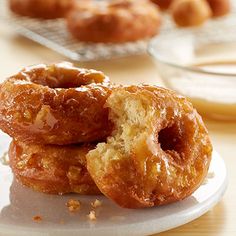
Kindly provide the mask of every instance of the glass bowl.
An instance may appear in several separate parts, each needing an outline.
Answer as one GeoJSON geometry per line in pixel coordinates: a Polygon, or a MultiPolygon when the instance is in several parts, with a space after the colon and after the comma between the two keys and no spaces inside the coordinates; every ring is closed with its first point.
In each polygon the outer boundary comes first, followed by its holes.
{"type": "Polygon", "coordinates": [[[187,97],[192,101],[194,105],[202,115],[216,119],[231,120],[236,120],[236,30],[236,14],[232,13],[231,15],[222,19],[211,21],[204,26],[199,28],[177,29],[172,29],[153,39],[150,43],[148,49],[149,54],[153,57],[165,86],[187,97]]]}

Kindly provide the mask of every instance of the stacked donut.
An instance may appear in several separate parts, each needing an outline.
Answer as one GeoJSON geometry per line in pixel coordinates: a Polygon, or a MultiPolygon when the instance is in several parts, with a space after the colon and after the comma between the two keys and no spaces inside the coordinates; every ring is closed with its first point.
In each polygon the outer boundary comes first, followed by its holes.
{"type": "Polygon", "coordinates": [[[95,194],[102,193],[122,207],[133,208],[141,208],[161,205],[181,200],[191,195],[202,183],[207,173],[211,159],[212,146],[207,131],[201,118],[191,104],[183,97],[163,88],[145,85],[135,86],[112,86],[107,78],[103,73],[94,70],[80,69],[69,63],[61,63],[50,65],[39,65],[25,68],[17,74],[9,78],[0,85],[0,128],[13,138],[9,151],[10,165],[17,180],[21,183],[38,191],[47,193],[62,194],[72,192],[83,194],[95,194]]]}

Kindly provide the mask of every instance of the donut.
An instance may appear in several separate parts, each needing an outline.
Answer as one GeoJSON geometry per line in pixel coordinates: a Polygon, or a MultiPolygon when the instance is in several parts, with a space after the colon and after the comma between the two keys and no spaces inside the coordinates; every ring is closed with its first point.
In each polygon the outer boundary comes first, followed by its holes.
{"type": "Polygon", "coordinates": [[[150,1],[156,4],[163,10],[164,10],[168,9],[173,1],[174,0],[152,0],[150,1]]]}
{"type": "Polygon", "coordinates": [[[107,100],[106,105],[109,109],[109,117],[114,124],[114,132],[107,138],[106,142],[99,143],[95,149],[87,153],[87,168],[91,176],[102,193],[122,207],[129,208],[143,208],[161,205],[181,200],[191,195],[202,183],[207,173],[211,159],[212,148],[208,133],[202,120],[190,102],[185,98],[166,89],[152,86],[131,86],[115,89],[107,100]]]}
{"type": "Polygon", "coordinates": [[[65,17],[65,16],[70,9],[74,6],[75,1],[73,0],[9,0],[9,6],[11,11],[17,14],[22,16],[26,16],[34,18],[38,18],[49,19],[60,18],[65,17]]]}
{"type": "Polygon", "coordinates": [[[213,14],[213,17],[217,17],[225,15],[229,13],[231,9],[231,7],[230,0],[207,0],[207,1],[209,4],[213,14]]]}
{"type": "Polygon", "coordinates": [[[205,1],[207,0],[175,0],[171,6],[170,8],[171,14],[176,24],[181,27],[196,26],[202,25],[204,23],[211,17],[212,13],[209,4],[205,1]]]}
{"type": "Polygon", "coordinates": [[[46,65],[42,64],[25,68],[17,74],[12,76],[0,85],[0,128],[15,139],[24,142],[33,143],[61,145],[86,142],[100,141],[109,134],[111,126],[108,120],[108,109],[103,107],[108,96],[111,90],[109,83],[109,79],[101,72],[92,70],[76,68],[71,63],[57,63],[59,64],[46,65]]]}
{"type": "Polygon", "coordinates": [[[140,0],[138,3],[132,0],[114,0],[110,2],[106,1],[96,2],[92,4],[85,4],[82,8],[79,4],[70,11],[67,17],[67,23],[68,29],[74,37],[81,41],[90,42],[117,43],[121,43],[149,38],[158,33],[160,27],[161,19],[159,12],[156,6],[145,0],[140,0]]]}
{"type": "Polygon", "coordinates": [[[95,146],[91,145],[85,145],[80,146],[76,145],[59,146],[53,145],[27,144],[13,140],[10,145],[9,150],[9,159],[12,170],[17,180],[24,185],[40,192],[54,194],[76,193],[83,194],[99,194],[100,192],[91,178],[86,168],[86,154],[95,146]]]}

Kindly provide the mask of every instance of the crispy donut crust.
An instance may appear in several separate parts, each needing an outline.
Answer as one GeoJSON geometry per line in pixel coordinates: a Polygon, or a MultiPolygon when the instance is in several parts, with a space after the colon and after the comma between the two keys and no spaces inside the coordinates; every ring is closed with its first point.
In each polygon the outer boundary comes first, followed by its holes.
{"type": "Polygon", "coordinates": [[[95,150],[90,151],[87,156],[87,166],[88,170],[101,192],[118,204],[123,207],[130,208],[142,208],[165,204],[181,200],[191,195],[201,184],[207,174],[211,158],[212,148],[206,128],[201,118],[191,104],[183,97],[163,88],[148,86],[131,86],[123,88],[116,88],[108,99],[106,105],[110,110],[110,118],[115,127],[111,136],[107,138],[106,143],[99,143],[95,150]]]}
{"type": "Polygon", "coordinates": [[[15,139],[23,142],[27,142],[45,144],[54,144],[61,145],[85,142],[99,141],[108,135],[110,129],[110,125],[108,121],[108,113],[107,109],[103,107],[105,102],[111,91],[108,78],[103,73],[98,71],[78,68],[69,63],[53,64],[48,66],[43,64],[26,68],[8,79],[0,85],[0,128],[15,139]]]}
{"type": "Polygon", "coordinates": [[[26,16],[34,18],[52,19],[65,17],[69,10],[74,6],[75,2],[74,0],[9,0],[9,6],[12,12],[22,16],[26,16]]]}
{"type": "Polygon", "coordinates": [[[86,155],[95,145],[87,145],[79,146],[73,145],[63,146],[45,145],[27,144],[13,140],[9,148],[9,155],[10,165],[14,174],[19,182],[37,191],[46,193],[55,194],[75,193],[84,194],[99,194],[100,192],[94,182],[91,178],[86,168],[86,155]]]}
{"type": "Polygon", "coordinates": [[[91,4],[85,4],[82,8],[80,4],[72,10],[68,15],[67,20],[68,29],[78,40],[89,42],[120,43],[142,39],[149,38],[158,33],[161,22],[161,17],[157,7],[150,2],[143,0],[138,2],[130,0],[114,0],[111,2],[99,2],[91,4]]]}

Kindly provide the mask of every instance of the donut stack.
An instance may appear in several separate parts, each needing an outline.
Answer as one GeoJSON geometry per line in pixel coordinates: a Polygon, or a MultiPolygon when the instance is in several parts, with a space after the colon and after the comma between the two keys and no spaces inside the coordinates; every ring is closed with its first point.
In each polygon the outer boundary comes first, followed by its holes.
{"type": "Polygon", "coordinates": [[[158,87],[145,85],[117,86],[111,85],[108,78],[100,71],[76,68],[70,62],[48,65],[40,65],[28,67],[7,79],[0,86],[0,128],[13,138],[9,151],[10,165],[17,180],[21,183],[35,190],[46,193],[63,194],[73,192],[83,194],[95,194],[102,193],[120,206],[128,208],[143,208],[166,204],[184,199],[192,194],[202,183],[207,173],[211,159],[212,148],[208,133],[201,118],[188,100],[169,90],[158,87]]]}
{"type": "Polygon", "coordinates": [[[9,78],[1,85],[0,102],[0,126],[2,130],[10,135],[13,139],[9,150],[10,164],[17,179],[25,185],[42,192],[61,194],[70,192],[74,192],[84,194],[97,194],[99,191],[86,169],[86,155],[89,150],[95,147],[94,143],[104,140],[109,133],[111,127],[108,121],[108,109],[103,107],[111,90],[109,80],[103,73],[93,70],[80,69],[75,67],[69,63],[60,63],[47,66],[43,64],[26,68],[9,78]]]}

